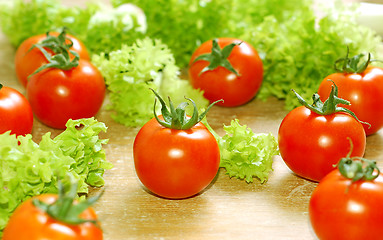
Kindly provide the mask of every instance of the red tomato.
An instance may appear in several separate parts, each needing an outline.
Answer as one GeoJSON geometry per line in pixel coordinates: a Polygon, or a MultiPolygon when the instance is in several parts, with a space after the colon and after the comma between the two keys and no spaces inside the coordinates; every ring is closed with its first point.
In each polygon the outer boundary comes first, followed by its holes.
{"type": "MultiPolygon", "coordinates": [[[[83,240],[103,240],[103,235],[102,230],[94,224],[90,222],[83,223],[78,225],[72,225],[60,222],[52,218],[45,212],[39,209],[32,204],[32,199],[29,199],[21,204],[12,215],[3,233],[3,240],[83,240]]],[[[92,208],[88,208],[80,214],[80,218],[90,220],[97,220],[96,214],[92,208]]],[[[36,197],[44,202],[49,204],[55,202],[58,196],[54,194],[45,194],[36,197]]]]}
{"type": "Polygon", "coordinates": [[[102,105],[105,93],[105,85],[104,80],[100,72],[90,62],[80,59],[78,66],[68,70],[64,70],[53,68],[46,69],[30,77],[27,87],[27,95],[34,113],[37,118],[45,124],[53,128],[64,129],[66,122],[70,119],[88,118],[93,116],[98,112],[102,105]]]}
{"type": "Polygon", "coordinates": [[[205,42],[198,47],[191,57],[189,68],[189,77],[194,88],[204,90],[204,96],[211,102],[212,102],[222,99],[225,101],[217,103],[217,105],[232,107],[242,105],[252,100],[260,88],[263,78],[263,64],[257,52],[249,43],[233,38],[218,38],[218,45],[222,48],[233,43],[241,43],[234,47],[227,59],[231,64],[233,68],[237,71],[238,75],[230,71],[226,68],[222,66],[219,66],[213,70],[209,70],[202,73],[200,72],[209,65],[209,62],[204,60],[194,60],[200,55],[212,52],[212,40],[205,42]]]}
{"type": "Polygon", "coordinates": [[[342,176],[338,170],[334,170],[322,180],[312,194],[309,205],[309,213],[312,227],[320,240],[338,240],[383,239],[382,231],[383,227],[383,209],[382,205],[383,199],[383,177],[381,173],[377,179],[371,181],[359,180],[355,182],[342,176]]]}
{"type": "Polygon", "coordinates": [[[138,176],[142,183],[153,193],[166,198],[172,198],[177,199],[190,197],[200,192],[204,189],[211,183],[218,171],[220,160],[220,152],[215,138],[205,126],[200,122],[190,129],[186,130],[178,130],[162,127],[154,117],[142,127],[135,139],[133,149],[135,168],[138,176]]]}
{"type": "Polygon", "coordinates": [[[19,92],[15,89],[3,86],[4,87],[0,87],[0,134],[5,132],[11,130],[11,134],[24,135],[28,134],[32,132],[33,122],[33,115],[31,107],[27,99],[19,92]]]}
{"type": "MultiPolygon", "coordinates": [[[[45,33],[40,35],[32,36],[21,43],[16,52],[15,59],[15,68],[17,76],[22,85],[26,88],[28,81],[28,76],[30,75],[37,69],[48,62],[41,51],[36,48],[30,50],[32,46],[47,38],[45,33]]],[[[72,35],[66,34],[66,37],[72,41],[73,45],[70,49],[78,53],[81,59],[90,60],[90,58],[86,48],[83,43],[72,35]]],[[[58,36],[60,34],[56,32],[50,32],[50,35],[54,36],[58,36]]],[[[45,50],[52,54],[52,51],[48,49],[45,50]]],[[[69,43],[69,40],[66,42],[69,43]]]]}
{"type": "Polygon", "coordinates": [[[283,120],[280,126],[278,138],[280,152],[281,156],[286,164],[293,172],[302,177],[315,181],[319,181],[327,174],[333,170],[333,164],[336,164],[342,157],[347,155],[350,148],[348,137],[355,144],[351,156],[363,156],[365,150],[366,138],[362,124],[350,115],[345,113],[335,113],[323,116],[318,114],[303,106],[300,106],[291,111],[283,120]]]}
{"type": "Polygon", "coordinates": [[[376,132],[383,127],[383,106],[381,103],[381,99],[383,99],[383,68],[369,66],[368,68],[361,73],[335,73],[328,76],[323,80],[319,87],[318,92],[322,100],[327,98],[331,87],[332,83],[329,79],[333,81],[339,88],[338,93],[340,97],[350,101],[351,105],[347,106],[343,104],[343,107],[347,108],[354,112],[360,120],[371,124],[371,127],[364,125],[366,135],[370,135],[376,132]]]}

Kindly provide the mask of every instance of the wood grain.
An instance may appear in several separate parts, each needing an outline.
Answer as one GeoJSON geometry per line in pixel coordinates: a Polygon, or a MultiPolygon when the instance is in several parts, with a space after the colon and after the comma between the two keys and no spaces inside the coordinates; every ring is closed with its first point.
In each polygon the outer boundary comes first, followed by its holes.
{"type": "MultiPolygon", "coordinates": [[[[105,173],[105,193],[95,208],[102,222],[105,240],[142,239],[293,239],[316,239],[311,229],[308,217],[308,203],[311,193],[317,184],[303,179],[293,174],[286,166],[280,157],[275,157],[273,166],[274,170],[271,174],[268,182],[261,184],[256,180],[253,184],[248,184],[241,180],[231,179],[225,174],[225,170],[221,169],[212,185],[201,194],[192,198],[181,200],[169,200],[157,197],[147,192],[141,185],[135,173],[132,154],[132,145],[139,128],[128,128],[113,121],[110,116],[111,112],[103,108],[97,116],[98,120],[106,123],[109,131],[101,136],[110,140],[105,147],[107,159],[114,164],[114,168],[105,173]]],[[[208,115],[209,122],[221,135],[223,124],[229,124],[232,119],[238,118],[241,124],[245,124],[256,132],[270,132],[277,137],[278,127],[287,112],[283,107],[284,102],[271,98],[264,102],[257,99],[246,105],[236,108],[214,107],[208,115]]],[[[0,35],[0,70],[1,82],[5,85],[13,87],[24,93],[26,92],[16,79],[13,63],[15,49],[10,45],[5,36],[0,35]]],[[[368,137],[365,157],[378,160],[378,166],[383,167],[383,138],[381,130],[379,133],[368,137]]],[[[42,135],[48,131],[52,131],[52,137],[61,132],[45,126],[35,119],[33,131],[34,140],[39,141],[42,135]]],[[[83,5],[85,1],[79,0],[68,0],[64,2],[69,5],[83,5]]]]}

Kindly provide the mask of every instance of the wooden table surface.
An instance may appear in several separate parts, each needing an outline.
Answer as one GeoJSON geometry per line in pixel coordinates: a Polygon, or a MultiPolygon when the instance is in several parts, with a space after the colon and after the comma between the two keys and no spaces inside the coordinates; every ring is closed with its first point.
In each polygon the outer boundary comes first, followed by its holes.
{"type": "MultiPolygon", "coordinates": [[[[201,194],[192,198],[181,200],[169,200],[160,198],[146,192],[139,182],[134,169],[132,147],[138,128],[128,128],[113,121],[110,117],[110,113],[103,108],[96,117],[108,126],[108,133],[102,134],[102,138],[108,138],[109,142],[105,147],[107,159],[114,164],[114,168],[105,173],[106,189],[105,193],[95,207],[104,229],[105,240],[142,239],[295,239],[316,239],[309,222],[308,215],[308,204],[311,194],[317,183],[308,181],[294,175],[287,167],[279,156],[274,157],[273,171],[270,175],[268,182],[261,184],[256,180],[251,184],[235,179],[230,179],[222,168],[213,184],[201,194]]],[[[284,102],[271,98],[265,102],[256,99],[247,105],[236,108],[213,107],[208,115],[208,119],[212,126],[219,134],[223,133],[222,128],[223,124],[229,124],[232,119],[238,118],[241,124],[245,124],[256,132],[272,133],[277,136],[279,125],[287,112],[283,107],[284,102]]],[[[13,63],[15,51],[4,36],[0,34],[0,70],[1,82],[5,85],[13,87],[25,94],[25,90],[16,79],[13,63]]],[[[378,160],[378,166],[383,167],[383,131],[368,137],[365,157],[378,160]]],[[[55,137],[60,131],[45,126],[35,119],[33,133],[34,141],[40,141],[41,135],[50,130],[55,137]]],[[[64,2],[68,4],[83,4],[83,0],[73,0],[64,2]]]]}

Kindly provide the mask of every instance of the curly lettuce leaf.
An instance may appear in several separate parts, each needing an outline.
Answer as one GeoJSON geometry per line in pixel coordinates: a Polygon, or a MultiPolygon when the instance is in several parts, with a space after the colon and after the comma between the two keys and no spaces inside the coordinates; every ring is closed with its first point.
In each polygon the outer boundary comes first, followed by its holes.
{"type": "Polygon", "coordinates": [[[260,54],[263,58],[264,70],[264,79],[262,87],[257,97],[266,100],[269,96],[274,96],[281,99],[285,99],[285,105],[288,110],[300,105],[294,94],[290,94],[292,89],[302,92],[305,99],[309,99],[314,92],[316,92],[320,83],[325,77],[334,72],[333,64],[338,59],[345,56],[348,45],[350,49],[350,55],[354,55],[362,52],[366,53],[370,52],[378,59],[377,53],[382,39],[371,30],[356,23],[355,17],[351,14],[341,12],[338,7],[338,12],[330,14],[324,17],[318,21],[313,11],[303,11],[299,14],[299,18],[293,17],[289,20],[281,22],[274,16],[267,16],[262,23],[249,29],[241,38],[248,39],[257,49],[260,54]]]}
{"type": "Polygon", "coordinates": [[[142,38],[146,32],[147,27],[146,18],[141,9],[131,4],[125,4],[116,8],[108,7],[103,7],[92,15],[87,26],[86,34],[83,40],[86,45],[92,53],[99,53],[103,52],[106,53],[120,49],[122,44],[131,44],[138,38],[142,38]]]}
{"type": "Polygon", "coordinates": [[[60,147],[64,155],[69,156],[75,160],[75,164],[71,166],[79,175],[84,176],[84,181],[87,185],[95,187],[100,187],[105,184],[103,176],[105,169],[110,169],[114,166],[106,160],[105,152],[102,147],[108,142],[108,139],[99,139],[98,135],[102,132],[106,132],[107,128],[104,123],[98,121],[93,118],[85,118],[87,119],[75,120],[69,120],[66,125],[66,130],[53,139],[60,147]]]}
{"type": "Polygon", "coordinates": [[[244,180],[248,183],[253,182],[253,178],[258,178],[262,184],[267,181],[270,173],[273,169],[272,167],[273,161],[273,156],[279,155],[278,145],[274,136],[270,133],[255,133],[245,125],[240,125],[238,119],[232,120],[230,126],[224,126],[225,135],[222,137],[217,134],[210,126],[205,118],[203,122],[215,137],[219,145],[221,158],[220,167],[225,168],[227,173],[230,177],[234,177],[238,179],[244,180]]]}
{"type": "Polygon", "coordinates": [[[0,4],[0,26],[3,32],[8,38],[11,44],[17,47],[23,41],[29,37],[49,31],[60,30],[64,26],[68,28],[71,33],[83,41],[89,51],[93,53],[109,52],[120,48],[123,42],[127,44],[132,43],[137,37],[142,37],[146,29],[146,19],[142,12],[138,8],[130,7],[125,5],[117,8],[113,8],[107,5],[99,3],[88,4],[85,8],[64,6],[59,0],[33,0],[25,2],[24,0],[16,0],[14,1],[0,4]]]}
{"type": "MultiPolygon", "coordinates": [[[[227,28],[230,17],[230,10],[233,5],[232,0],[211,0],[207,1],[191,0],[182,1],[176,0],[112,0],[112,5],[117,6],[127,3],[132,3],[140,7],[144,11],[147,18],[148,25],[147,36],[154,39],[160,39],[169,46],[174,54],[177,64],[182,67],[187,66],[191,55],[198,45],[205,41],[215,37],[223,36],[224,32],[227,28]]],[[[232,35],[228,31],[227,34],[232,35]]]]}
{"type": "Polygon", "coordinates": [[[33,196],[45,193],[58,193],[58,188],[57,182],[60,178],[65,186],[71,184],[71,179],[78,181],[78,193],[88,193],[88,186],[94,186],[98,187],[103,186],[104,182],[102,175],[105,169],[110,169],[113,165],[105,160],[105,153],[101,146],[107,143],[107,139],[99,139],[98,134],[102,131],[106,131],[106,126],[102,123],[98,122],[93,118],[88,119],[72,120],[68,121],[66,130],[52,140],[50,132],[44,134],[39,144],[33,141],[31,135],[21,136],[10,135],[10,131],[0,135],[0,167],[2,170],[0,173],[0,230],[3,230],[11,214],[21,202],[33,196]]]}
{"type": "Polygon", "coordinates": [[[185,96],[192,98],[199,107],[203,108],[208,105],[208,101],[204,98],[201,92],[192,88],[188,81],[180,79],[179,74],[179,69],[175,64],[175,60],[172,53],[168,47],[159,40],[153,40],[147,37],[143,39],[138,39],[133,45],[124,45],[118,50],[111,52],[107,55],[103,54],[93,56],[92,61],[98,68],[104,76],[108,88],[110,101],[108,108],[113,110],[112,118],[116,121],[127,126],[141,126],[153,117],[153,106],[155,97],[149,88],[155,89],[161,96],[170,97],[175,105],[184,101],[185,96]]]}
{"type": "Polygon", "coordinates": [[[57,0],[48,1],[42,0],[32,0],[31,3],[20,0],[10,1],[0,4],[0,24],[2,32],[7,36],[11,44],[17,46],[21,44],[21,42],[31,36],[43,33],[52,29],[52,24],[56,15],[58,14],[59,8],[58,9],[59,1],[57,0]]]}

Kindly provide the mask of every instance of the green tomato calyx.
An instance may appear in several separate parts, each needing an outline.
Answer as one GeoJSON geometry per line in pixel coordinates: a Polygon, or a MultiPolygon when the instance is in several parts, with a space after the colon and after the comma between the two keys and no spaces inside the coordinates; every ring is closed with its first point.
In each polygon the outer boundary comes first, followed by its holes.
{"type": "Polygon", "coordinates": [[[241,44],[243,42],[236,43],[232,43],[226,46],[222,49],[220,47],[217,39],[213,39],[212,42],[212,48],[211,53],[202,54],[197,57],[194,61],[195,62],[199,60],[204,60],[209,62],[209,65],[204,68],[199,74],[201,75],[203,73],[207,71],[216,69],[217,67],[221,66],[232,72],[239,77],[239,73],[234,69],[232,65],[227,58],[229,57],[234,47],[241,44]]]}
{"type": "Polygon", "coordinates": [[[30,77],[35,74],[45,69],[50,68],[56,68],[64,70],[68,70],[78,66],[80,57],[78,53],[69,49],[73,46],[73,42],[70,39],[66,37],[66,28],[63,28],[62,32],[56,37],[56,36],[49,35],[49,32],[47,32],[47,36],[44,40],[39,43],[32,46],[30,50],[34,48],[38,48],[42,53],[46,59],[47,59],[48,63],[43,65],[30,75],[28,76],[30,77]],[[54,53],[53,56],[45,49],[51,50],[54,53]],[[70,57],[71,53],[74,57],[71,61],[70,57]]]}
{"type": "Polygon", "coordinates": [[[45,212],[54,219],[64,223],[73,225],[77,225],[88,222],[92,223],[98,226],[97,220],[87,219],[83,219],[79,217],[80,214],[96,202],[101,196],[103,192],[97,196],[91,197],[85,200],[80,201],[74,205],[74,201],[77,195],[77,183],[73,183],[67,193],[65,190],[63,185],[60,180],[58,186],[59,194],[58,199],[54,203],[48,204],[36,198],[32,200],[33,205],[45,212]]]}
{"type": "Polygon", "coordinates": [[[354,113],[350,110],[346,108],[338,106],[338,104],[351,105],[349,101],[338,97],[338,88],[335,83],[331,80],[330,80],[333,84],[328,99],[324,102],[321,101],[318,93],[314,93],[312,97],[313,101],[312,105],[308,104],[296,91],[292,89],[292,90],[298,99],[299,102],[304,106],[314,112],[320,115],[328,115],[339,112],[344,112],[349,114],[362,124],[367,124],[370,128],[370,124],[366,122],[360,121],[354,113]]]}
{"type": "Polygon", "coordinates": [[[343,158],[338,162],[337,166],[339,171],[345,178],[352,179],[353,182],[360,180],[364,180],[371,181],[377,178],[380,174],[380,170],[377,166],[375,161],[359,157],[350,157],[353,149],[353,142],[349,138],[351,148],[347,156],[343,158]]]}
{"type": "Polygon", "coordinates": [[[161,112],[164,120],[159,119],[156,113],[156,105],[157,99],[155,99],[154,108],[153,112],[155,117],[159,124],[167,128],[182,130],[186,130],[191,128],[194,126],[204,118],[209,110],[216,103],[224,100],[219,100],[214,102],[209,105],[205,111],[201,114],[198,113],[198,109],[195,103],[192,99],[184,97],[185,99],[191,102],[193,106],[193,113],[191,117],[186,116],[186,107],[188,106],[188,102],[183,102],[179,104],[177,108],[175,108],[170,98],[169,98],[169,104],[170,112],[168,109],[165,102],[158,93],[151,89],[160,102],[161,104],[161,112]]]}
{"type": "Polygon", "coordinates": [[[368,59],[363,62],[361,62],[362,60],[365,56],[365,54],[358,54],[350,58],[349,57],[349,47],[347,47],[347,51],[346,56],[335,61],[334,65],[334,69],[338,72],[343,73],[354,73],[359,74],[364,72],[371,62],[373,62],[377,61],[382,62],[379,60],[375,60],[371,59],[371,55],[372,54],[368,53],[367,58],[368,59]]]}

